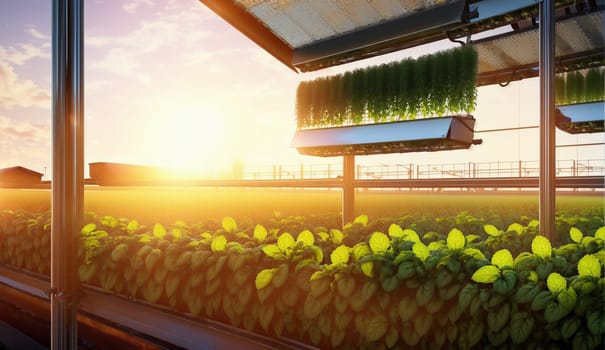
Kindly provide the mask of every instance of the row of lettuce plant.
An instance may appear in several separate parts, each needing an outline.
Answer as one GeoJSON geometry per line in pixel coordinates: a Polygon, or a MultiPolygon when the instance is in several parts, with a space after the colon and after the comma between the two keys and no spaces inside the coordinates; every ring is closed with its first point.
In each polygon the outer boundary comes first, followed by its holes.
{"type": "Polygon", "coordinates": [[[386,122],[413,119],[420,117],[431,117],[473,112],[476,104],[476,75],[478,58],[477,53],[470,45],[420,57],[416,59],[405,59],[397,62],[364,68],[332,76],[318,78],[314,80],[300,82],[297,91],[296,110],[298,128],[308,128],[386,122]]]}
{"type": "MultiPolygon", "coordinates": [[[[605,226],[587,234],[575,227],[570,228],[567,243],[554,248],[546,238],[536,234],[535,220],[511,224],[504,230],[489,224],[482,224],[482,234],[465,234],[455,228],[446,233],[433,231],[421,234],[392,222],[381,231],[363,214],[341,230],[318,227],[290,233],[277,226],[268,228],[259,224],[240,227],[234,219],[227,217],[213,231],[203,224],[189,224],[179,221],[167,226],[158,223],[147,226],[135,220],[90,214],[81,234],[79,275],[82,282],[98,286],[108,291],[167,306],[179,312],[213,319],[274,337],[285,336],[325,348],[360,349],[423,348],[509,348],[596,349],[605,345],[605,277],[605,226]],[[514,251],[505,247],[512,241],[521,244],[514,251]]],[[[0,215],[0,263],[48,274],[50,215],[5,210],[0,215]]]]}

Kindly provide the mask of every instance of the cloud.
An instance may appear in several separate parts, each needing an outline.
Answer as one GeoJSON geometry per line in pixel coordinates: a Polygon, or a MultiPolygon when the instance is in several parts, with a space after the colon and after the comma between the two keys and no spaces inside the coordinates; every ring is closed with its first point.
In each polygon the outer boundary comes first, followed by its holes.
{"type": "Polygon", "coordinates": [[[15,106],[24,107],[36,107],[48,109],[50,108],[51,97],[49,92],[41,88],[30,80],[20,80],[12,66],[7,63],[0,60],[0,107],[10,108],[15,106]]]}
{"type": "Polygon", "coordinates": [[[26,32],[30,34],[33,38],[43,40],[50,40],[50,36],[43,34],[33,27],[31,27],[26,29],[26,32]]]}
{"type": "Polygon", "coordinates": [[[125,12],[133,14],[142,5],[153,6],[154,2],[151,0],[135,0],[127,3],[122,6],[122,8],[125,12]]]}
{"type": "Polygon", "coordinates": [[[50,44],[46,43],[38,46],[31,44],[27,43],[23,43],[16,46],[0,46],[0,61],[10,62],[10,63],[18,65],[22,65],[28,61],[34,58],[50,58],[50,44]]]}
{"type": "Polygon", "coordinates": [[[50,139],[50,124],[32,123],[28,121],[24,121],[14,120],[4,116],[0,116],[0,138],[5,139],[11,139],[23,142],[37,142],[50,139]]]}
{"type": "MultiPolygon", "coordinates": [[[[135,29],[118,37],[110,36],[92,36],[87,38],[85,45],[104,53],[99,59],[91,58],[90,67],[96,70],[135,80],[146,84],[151,82],[153,74],[150,74],[150,66],[161,61],[168,55],[172,58],[182,59],[183,52],[200,51],[203,47],[203,40],[209,36],[208,32],[203,29],[203,21],[208,19],[201,3],[194,6],[160,11],[154,15],[152,20],[141,20],[135,29]]],[[[136,6],[141,5],[138,1],[136,6]]],[[[88,57],[97,57],[92,55],[88,57]]]]}

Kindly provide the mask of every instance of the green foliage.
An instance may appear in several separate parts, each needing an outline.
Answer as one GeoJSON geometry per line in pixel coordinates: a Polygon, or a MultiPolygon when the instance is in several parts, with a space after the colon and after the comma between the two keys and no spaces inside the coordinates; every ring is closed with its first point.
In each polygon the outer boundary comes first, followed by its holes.
{"type": "Polygon", "coordinates": [[[421,116],[431,117],[473,112],[476,104],[476,79],[478,55],[471,45],[420,57],[416,60],[410,59],[356,70],[333,76],[318,78],[312,81],[304,81],[299,84],[296,95],[297,128],[321,127],[359,124],[365,121],[375,123],[414,119],[421,116]]]}
{"type": "Polygon", "coordinates": [[[605,99],[605,88],[603,83],[605,80],[605,69],[602,67],[596,67],[581,71],[575,71],[557,75],[555,83],[555,104],[560,105],[597,101],[601,101],[605,99]]]}
{"type": "MultiPolygon", "coordinates": [[[[462,212],[448,220],[432,220],[434,229],[428,232],[414,220],[359,220],[342,229],[329,229],[300,218],[296,230],[289,220],[258,224],[250,220],[240,221],[240,227],[224,226],[220,220],[211,227],[184,223],[145,225],[130,225],[134,220],[93,217],[82,229],[78,271],[81,281],[130,298],[141,299],[196,316],[212,319],[273,337],[284,337],[322,348],[533,348],[537,343],[558,348],[603,347],[605,311],[603,268],[605,257],[605,234],[601,218],[588,217],[589,223],[562,214],[557,220],[568,220],[566,242],[553,244],[533,231],[530,217],[508,222],[494,221],[494,225],[462,212]],[[509,227],[505,232],[496,227],[509,227]]],[[[50,214],[35,215],[12,212],[0,212],[0,262],[48,274],[48,255],[33,258],[48,248],[50,214]]]]}

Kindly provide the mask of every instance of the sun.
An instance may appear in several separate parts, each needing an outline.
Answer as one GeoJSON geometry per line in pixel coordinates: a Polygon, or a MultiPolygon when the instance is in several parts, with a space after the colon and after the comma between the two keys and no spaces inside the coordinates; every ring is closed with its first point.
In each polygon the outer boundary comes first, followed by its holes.
{"type": "Polygon", "coordinates": [[[211,108],[201,108],[197,109],[190,108],[173,111],[162,125],[162,134],[165,138],[162,143],[161,153],[157,161],[164,166],[179,171],[197,174],[208,172],[216,165],[224,162],[221,151],[224,143],[224,124],[220,114],[211,108]]]}

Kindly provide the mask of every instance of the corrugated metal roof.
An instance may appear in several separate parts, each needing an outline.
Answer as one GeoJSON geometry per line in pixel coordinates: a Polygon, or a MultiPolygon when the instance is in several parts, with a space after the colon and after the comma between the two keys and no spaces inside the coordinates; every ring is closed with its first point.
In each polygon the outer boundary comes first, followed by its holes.
{"type": "MultiPolygon", "coordinates": [[[[494,38],[488,38],[474,44],[479,54],[479,62],[478,73],[480,77],[496,71],[510,70],[511,75],[517,67],[533,66],[537,67],[539,54],[539,31],[537,28],[507,34],[494,38]]],[[[603,12],[599,11],[569,18],[556,23],[556,57],[564,57],[591,52],[598,49],[603,50],[605,38],[603,31],[604,25],[603,12]]]]}
{"type": "MultiPolygon", "coordinates": [[[[479,85],[499,83],[536,75],[538,51],[538,30],[535,22],[537,14],[537,1],[531,0],[199,0],[286,65],[296,71],[311,71],[448,38],[459,39],[495,28],[514,28],[514,34],[483,39],[475,44],[480,52],[479,85]]],[[[554,0],[557,7],[557,59],[560,71],[570,70],[603,64],[603,12],[605,0],[554,0]]]]}
{"type": "Polygon", "coordinates": [[[253,15],[279,37],[293,48],[304,46],[314,42],[331,38],[335,36],[380,23],[445,4],[447,0],[403,0],[399,1],[383,0],[332,0],[328,1],[306,0],[291,1],[285,0],[236,0],[237,4],[253,15]]]}

